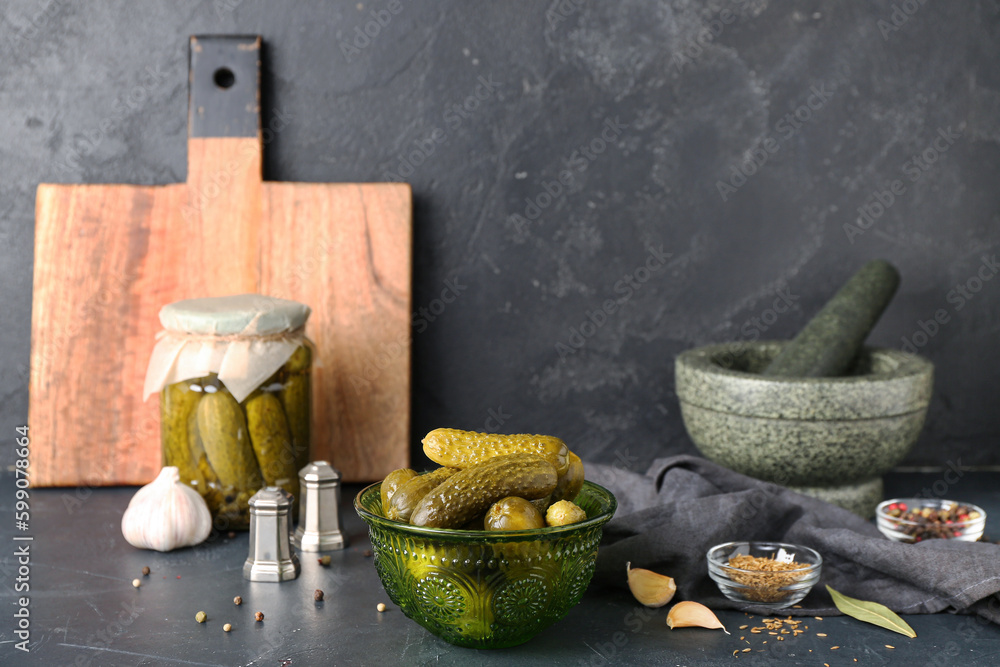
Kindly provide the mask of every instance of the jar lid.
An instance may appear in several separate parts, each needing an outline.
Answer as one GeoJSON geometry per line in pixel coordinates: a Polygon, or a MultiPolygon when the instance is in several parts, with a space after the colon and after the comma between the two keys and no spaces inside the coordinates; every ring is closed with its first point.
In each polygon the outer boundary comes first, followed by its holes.
{"type": "Polygon", "coordinates": [[[298,329],[304,326],[311,312],[309,307],[299,302],[256,294],[242,294],[229,296],[188,299],[168,304],[160,310],[159,319],[165,329],[176,332],[203,335],[271,335],[298,329]]]}

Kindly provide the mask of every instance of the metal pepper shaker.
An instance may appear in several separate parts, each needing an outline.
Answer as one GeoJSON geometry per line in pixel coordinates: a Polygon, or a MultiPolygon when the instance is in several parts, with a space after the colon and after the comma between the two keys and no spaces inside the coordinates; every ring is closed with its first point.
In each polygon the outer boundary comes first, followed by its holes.
{"type": "Polygon", "coordinates": [[[243,568],[244,577],[252,581],[278,582],[296,579],[300,571],[299,560],[290,547],[290,515],[293,497],[280,487],[272,486],[259,490],[249,501],[250,523],[249,554],[243,568]]]}
{"type": "Polygon", "coordinates": [[[316,461],[302,468],[299,473],[300,485],[299,524],[294,533],[293,544],[304,552],[316,552],[343,549],[347,544],[347,540],[340,529],[339,507],[340,503],[340,484],[341,474],[326,461],[316,461]]]}

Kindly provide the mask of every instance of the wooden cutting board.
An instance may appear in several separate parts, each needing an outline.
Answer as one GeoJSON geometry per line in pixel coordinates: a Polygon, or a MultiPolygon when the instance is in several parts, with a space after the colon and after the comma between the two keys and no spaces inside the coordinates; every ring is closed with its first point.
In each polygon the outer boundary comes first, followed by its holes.
{"type": "Polygon", "coordinates": [[[146,366],[159,329],[158,310],[165,304],[179,299],[253,292],[302,301],[313,308],[306,332],[318,348],[313,371],[313,459],[328,459],[348,481],[373,481],[409,463],[411,260],[411,189],[406,183],[340,184],[262,182],[262,148],[294,120],[278,117],[261,129],[259,106],[260,37],[191,37],[188,161],[187,183],[162,186],[40,184],[37,191],[29,421],[32,483],[46,486],[140,484],[150,481],[160,468],[158,397],[143,403],[141,394],[146,366]]]}

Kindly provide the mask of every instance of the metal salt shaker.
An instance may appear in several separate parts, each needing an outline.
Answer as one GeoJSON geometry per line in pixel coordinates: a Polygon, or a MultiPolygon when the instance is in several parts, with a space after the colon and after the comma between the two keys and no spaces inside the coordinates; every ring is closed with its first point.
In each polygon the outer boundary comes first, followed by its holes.
{"type": "Polygon", "coordinates": [[[250,523],[249,554],[243,568],[244,577],[251,581],[278,582],[296,579],[300,571],[300,562],[290,547],[290,515],[293,497],[280,487],[272,486],[259,490],[249,501],[250,523]]]}
{"type": "Polygon", "coordinates": [[[293,544],[304,552],[317,552],[343,549],[347,544],[347,540],[341,531],[339,514],[341,474],[326,461],[316,461],[304,467],[299,473],[300,483],[299,524],[295,531],[293,539],[293,544]]]}

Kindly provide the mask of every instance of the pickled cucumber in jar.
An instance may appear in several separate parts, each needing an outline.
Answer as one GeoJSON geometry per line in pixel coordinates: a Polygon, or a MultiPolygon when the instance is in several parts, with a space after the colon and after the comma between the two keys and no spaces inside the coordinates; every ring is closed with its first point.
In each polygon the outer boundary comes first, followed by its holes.
{"type": "Polygon", "coordinates": [[[144,395],[160,391],[161,443],[164,464],[178,467],[182,479],[205,498],[218,530],[249,528],[249,499],[264,485],[279,485],[297,498],[299,491],[298,471],[310,461],[311,374],[312,350],[303,330],[311,309],[303,304],[261,295],[247,294],[234,296],[185,300],[164,306],[159,315],[164,327],[150,361],[144,395]],[[161,378],[186,378],[175,382],[164,382],[161,378]]]}

